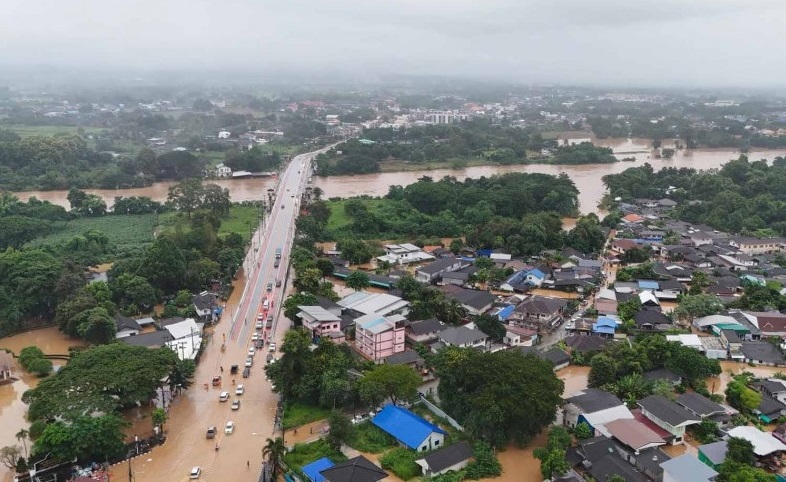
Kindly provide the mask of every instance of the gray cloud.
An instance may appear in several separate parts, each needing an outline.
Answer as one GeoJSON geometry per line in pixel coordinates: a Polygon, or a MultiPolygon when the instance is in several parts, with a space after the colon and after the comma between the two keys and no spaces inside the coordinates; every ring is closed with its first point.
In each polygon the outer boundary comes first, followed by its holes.
{"type": "Polygon", "coordinates": [[[2,0],[0,22],[0,65],[52,65],[76,68],[187,69],[224,69],[270,73],[282,68],[306,72],[313,69],[379,74],[391,73],[460,75],[514,81],[656,85],[778,86],[786,70],[779,49],[786,39],[786,1],[771,0],[457,0],[2,0]]]}

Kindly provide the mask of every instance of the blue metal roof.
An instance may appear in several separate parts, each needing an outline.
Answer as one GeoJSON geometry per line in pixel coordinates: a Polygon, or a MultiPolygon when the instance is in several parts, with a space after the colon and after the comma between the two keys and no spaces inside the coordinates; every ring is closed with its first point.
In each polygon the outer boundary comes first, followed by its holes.
{"type": "Polygon", "coordinates": [[[508,305],[501,309],[497,312],[496,316],[502,321],[506,320],[513,312],[515,308],[515,305],[508,305]]]}
{"type": "Polygon", "coordinates": [[[436,432],[442,434],[446,434],[446,432],[438,427],[406,409],[392,404],[388,404],[372,419],[372,423],[395,438],[401,443],[412,449],[417,450],[423,442],[431,433],[436,432]]]}
{"type": "Polygon", "coordinates": [[[617,319],[606,316],[602,316],[597,319],[597,322],[593,325],[616,327],[620,325],[620,323],[617,319]]]}
{"type": "Polygon", "coordinates": [[[659,289],[659,285],[656,281],[638,280],[638,285],[640,289],[653,290],[657,290],[659,289]]]}
{"type": "Polygon", "coordinates": [[[595,333],[608,334],[612,335],[615,334],[615,327],[600,325],[596,323],[594,324],[593,325],[593,332],[595,333]]]}
{"type": "Polygon", "coordinates": [[[536,268],[527,272],[527,275],[531,275],[537,278],[541,279],[545,279],[545,274],[540,270],[536,268]]]}
{"type": "Polygon", "coordinates": [[[330,459],[325,457],[317,460],[309,464],[302,467],[302,472],[313,482],[323,482],[325,478],[320,472],[329,468],[333,467],[335,465],[330,459]]]}

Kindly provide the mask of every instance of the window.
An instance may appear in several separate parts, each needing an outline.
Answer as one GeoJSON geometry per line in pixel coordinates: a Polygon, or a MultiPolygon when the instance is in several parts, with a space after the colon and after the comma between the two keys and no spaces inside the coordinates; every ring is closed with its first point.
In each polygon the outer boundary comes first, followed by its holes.
{"type": "Polygon", "coordinates": [[[437,446],[439,446],[440,442],[439,440],[436,440],[434,443],[435,448],[437,446]]]}

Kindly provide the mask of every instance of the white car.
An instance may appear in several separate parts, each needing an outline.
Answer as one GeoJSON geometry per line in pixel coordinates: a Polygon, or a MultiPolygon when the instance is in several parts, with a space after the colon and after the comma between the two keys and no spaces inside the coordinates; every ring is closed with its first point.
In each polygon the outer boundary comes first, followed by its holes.
{"type": "Polygon", "coordinates": [[[235,390],[236,395],[243,395],[244,393],[244,385],[242,384],[238,384],[235,390]]]}
{"type": "Polygon", "coordinates": [[[232,402],[231,409],[232,410],[239,410],[241,402],[239,401],[241,400],[235,400],[232,402]]]}
{"type": "Polygon", "coordinates": [[[254,347],[250,347],[248,350],[248,356],[254,356],[255,354],[255,349],[254,347]]]}
{"type": "Polygon", "coordinates": [[[262,329],[264,325],[262,321],[260,321],[256,323],[256,328],[257,330],[261,330],[262,329]]]}
{"type": "Polygon", "coordinates": [[[189,477],[189,479],[199,479],[201,474],[201,468],[197,466],[196,466],[191,469],[191,471],[189,477]]]}
{"type": "Polygon", "coordinates": [[[253,358],[249,357],[248,357],[245,362],[244,366],[249,368],[252,367],[253,363],[253,358]]]}
{"type": "Polygon", "coordinates": [[[224,391],[220,393],[219,397],[219,401],[221,402],[225,402],[228,400],[229,400],[230,395],[229,392],[224,391]]]}
{"type": "MultiPolygon", "coordinates": [[[[260,339],[260,335],[258,333],[254,333],[252,336],[252,341],[258,341],[260,339]]],[[[260,323],[259,323],[260,325],[262,324],[260,323]]]]}
{"type": "Polygon", "coordinates": [[[275,352],[276,350],[276,344],[275,342],[271,342],[269,345],[269,352],[275,352]]]}
{"type": "Polygon", "coordinates": [[[231,434],[234,432],[235,424],[233,421],[229,421],[226,423],[225,430],[225,434],[231,434]]]}

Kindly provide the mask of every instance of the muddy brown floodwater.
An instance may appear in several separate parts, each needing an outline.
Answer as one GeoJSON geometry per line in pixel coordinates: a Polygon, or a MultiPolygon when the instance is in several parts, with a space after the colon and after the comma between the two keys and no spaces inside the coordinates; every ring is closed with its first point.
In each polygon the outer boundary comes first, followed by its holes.
{"type": "MultiPolygon", "coordinates": [[[[38,378],[25,372],[18,364],[14,371],[14,376],[20,379],[11,384],[0,386],[0,441],[0,447],[14,445],[22,445],[15,437],[16,432],[29,427],[26,418],[27,405],[21,401],[22,394],[27,390],[34,388],[40,382],[38,378]]],[[[0,349],[6,349],[18,354],[24,347],[36,345],[47,354],[68,354],[69,347],[83,345],[83,341],[70,339],[58,331],[56,327],[50,327],[24,333],[0,339],[0,349]]],[[[4,465],[0,464],[0,481],[12,481],[13,475],[4,465]]],[[[52,360],[56,367],[65,363],[57,360],[52,360]]]]}
{"type": "MultiPolygon", "coordinates": [[[[510,172],[522,172],[541,173],[556,175],[565,173],[573,180],[579,190],[580,209],[582,213],[599,212],[597,206],[605,191],[602,181],[603,175],[619,173],[630,167],[639,166],[648,161],[655,170],[665,167],[689,167],[699,169],[716,168],[740,155],[739,151],[732,149],[711,149],[677,150],[672,159],[659,159],[651,156],[649,139],[604,139],[594,141],[597,145],[612,148],[618,158],[634,157],[637,162],[620,162],[611,164],[559,165],[538,164],[511,166],[480,166],[461,169],[438,169],[421,171],[391,172],[351,176],[337,176],[325,178],[314,177],[314,185],[323,189],[325,198],[364,195],[381,196],[386,194],[390,185],[406,185],[416,182],[422,175],[437,179],[447,176],[453,176],[460,180],[510,172]]],[[[235,180],[215,180],[211,181],[230,190],[232,201],[258,200],[263,198],[267,189],[275,186],[276,178],[258,178],[235,180]]],[[[116,196],[147,196],[161,202],[166,201],[168,190],[174,182],[161,182],[148,187],[121,190],[101,189],[87,189],[86,192],[100,196],[111,206],[116,196]]],[[[15,193],[20,199],[25,200],[33,196],[68,208],[67,191],[56,191],[28,191],[15,193]]],[[[754,150],[747,154],[750,158],[756,160],[764,158],[769,160],[786,155],[786,149],[754,150]]]]}

